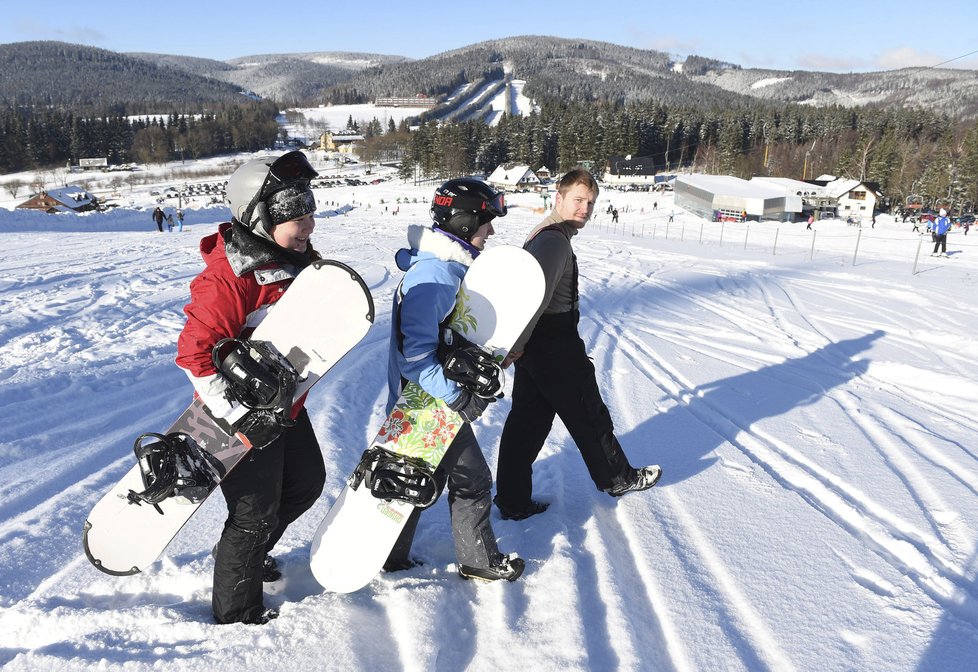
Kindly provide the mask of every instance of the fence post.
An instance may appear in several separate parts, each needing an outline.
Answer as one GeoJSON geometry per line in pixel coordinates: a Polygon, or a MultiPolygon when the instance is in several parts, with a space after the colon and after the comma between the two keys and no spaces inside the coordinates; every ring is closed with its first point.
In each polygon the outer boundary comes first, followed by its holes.
{"type": "Polygon", "coordinates": [[[862,230],[860,228],[857,234],[857,239],[854,252],[852,265],[855,266],[856,262],[856,257],[858,252],[859,244],[861,238],[861,234],[862,230]]]}
{"type": "Polygon", "coordinates": [[[918,241],[918,245],[915,257],[912,271],[912,275],[916,275],[920,251],[922,247],[923,241],[923,237],[919,237],[918,241]]]}
{"type": "Polygon", "coordinates": [[[684,242],[685,224],[685,222],[684,222],[681,228],[681,242],[684,242]]]}
{"type": "Polygon", "coordinates": [[[719,246],[722,247],[725,223],[721,221],[721,230],[720,237],[719,246]]]}
{"type": "Polygon", "coordinates": [[[776,256],[776,252],[780,227],[776,227],[776,232],[772,254],[774,256],[776,256]]]}
{"type": "Polygon", "coordinates": [[[699,244],[702,244],[703,231],[704,227],[704,223],[702,221],[701,224],[699,238],[699,244]]]}
{"type": "Polygon", "coordinates": [[[669,228],[669,222],[667,222],[665,234],[665,239],[668,240],[669,228]]]}
{"type": "Polygon", "coordinates": [[[745,231],[745,236],[744,249],[746,250],[749,233],[749,224],[748,224],[745,231]]]}
{"type": "Polygon", "coordinates": [[[812,242],[810,254],[810,262],[813,258],[815,243],[815,236],[816,232],[813,228],[812,242]]]}

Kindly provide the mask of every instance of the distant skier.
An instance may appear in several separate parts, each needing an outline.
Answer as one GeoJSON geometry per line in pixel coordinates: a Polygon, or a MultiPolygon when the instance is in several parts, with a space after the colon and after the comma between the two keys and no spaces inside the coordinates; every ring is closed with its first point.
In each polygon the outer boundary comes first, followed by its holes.
{"type": "Polygon", "coordinates": [[[165,218],[165,215],[163,211],[160,207],[157,207],[153,213],[152,217],[156,224],[159,232],[163,232],[163,222],[165,218]]]}
{"type": "Polygon", "coordinates": [[[931,226],[931,230],[934,237],[935,244],[932,256],[940,256],[947,257],[946,244],[947,234],[950,229],[951,225],[950,219],[948,218],[946,210],[942,208],[939,212],[939,217],[935,220],[931,226]]]}

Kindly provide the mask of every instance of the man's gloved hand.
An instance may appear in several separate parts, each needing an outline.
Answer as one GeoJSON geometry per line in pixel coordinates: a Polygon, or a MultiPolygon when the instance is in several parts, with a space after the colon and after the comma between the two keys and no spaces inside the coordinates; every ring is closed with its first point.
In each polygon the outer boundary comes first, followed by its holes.
{"type": "Polygon", "coordinates": [[[227,395],[227,382],[218,373],[197,377],[187,372],[190,379],[201,400],[215,418],[223,419],[228,417],[240,404],[230,402],[227,395]]]}
{"type": "Polygon", "coordinates": [[[478,419],[490,403],[494,402],[496,398],[486,398],[480,397],[466,390],[462,389],[458,398],[454,401],[448,404],[449,408],[459,414],[465,422],[471,423],[478,419]]]}

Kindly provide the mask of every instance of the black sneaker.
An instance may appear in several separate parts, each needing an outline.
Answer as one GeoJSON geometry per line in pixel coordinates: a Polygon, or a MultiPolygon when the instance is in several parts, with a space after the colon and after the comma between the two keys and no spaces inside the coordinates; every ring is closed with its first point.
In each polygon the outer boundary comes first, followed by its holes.
{"type": "Polygon", "coordinates": [[[501,506],[495,498],[494,502],[503,520],[523,520],[532,516],[546,511],[549,506],[548,503],[530,500],[529,504],[524,507],[518,508],[513,508],[501,506]]]}
{"type": "Polygon", "coordinates": [[[388,559],[383,566],[383,571],[389,573],[409,570],[423,565],[423,561],[408,558],[394,560],[388,559]]]}
{"type": "Polygon", "coordinates": [[[253,620],[247,622],[248,624],[261,625],[267,624],[270,621],[279,617],[279,611],[273,608],[266,608],[262,613],[253,620]]]}
{"type": "Polygon", "coordinates": [[[276,560],[271,556],[266,556],[263,563],[263,573],[262,580],[267,583],[276,582],[282,578],[282,573],[276,560]]]}
{"type": "Polygon", "coordinates": [[[662,470],[658,465],[649,465],[636,470],[636,475],[634,479],[628,482],[612,486],[603,491],[614,497],[619,497],[627,493],[632,492],[646,490],[654,486],[658,481],[661,476],[662,470]]]}
{"type": "Polygon", "coordinates": [[[488,568],[480,568],[458,565],[458,572],[463,579],[475,579],[486,582],[491,582],[503,579],[512,582],[521,576],[525,568],[525,563],[523,559],[514,554],[510,554],[500,557],[499,561],[488,568]]]}

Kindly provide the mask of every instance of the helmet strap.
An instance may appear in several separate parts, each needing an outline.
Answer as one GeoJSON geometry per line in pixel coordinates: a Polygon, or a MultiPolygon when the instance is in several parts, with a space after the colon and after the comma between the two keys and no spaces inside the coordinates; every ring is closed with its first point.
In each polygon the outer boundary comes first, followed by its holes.
{"type": "Polygon", "coordinates": [[[271,237],[275,226],[269,214],[267,205],[265,201],[259,201],[255,207],[255,212],[258,216],[263,230],[271,237]]]}

